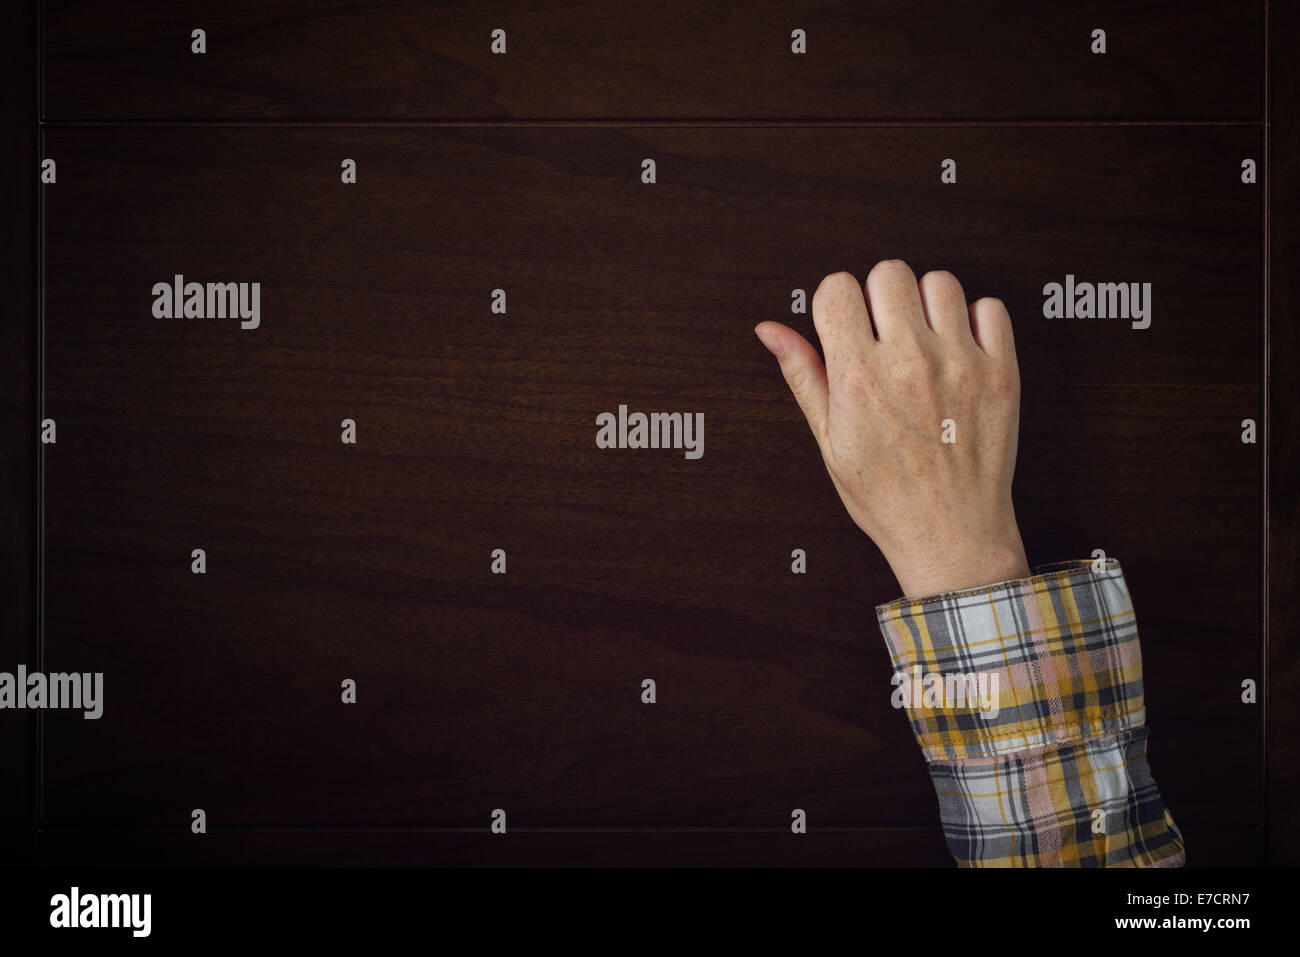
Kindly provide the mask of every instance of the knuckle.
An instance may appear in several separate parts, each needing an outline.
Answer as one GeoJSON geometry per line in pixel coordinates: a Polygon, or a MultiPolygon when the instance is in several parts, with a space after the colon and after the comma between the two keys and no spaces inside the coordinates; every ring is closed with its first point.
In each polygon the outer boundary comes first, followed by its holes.
{"type": "Polygon", "coordinates": [[[896,385],[908,391],[935,390],[939,384],[940,370],[938,362],[924,349],[912,345],[900,346],[895,355],[892,365],[892,376],[896,385]]]}
{"type": "Polygon", "coordinates": [[[954,362],[946,367],[943,374],[945,385],[951,390],[960,394],[965,394],[972,390],[976,378],[974,369],[965,362],[954,362]]]}
{"type": "Polygon", "coordinates": [[[814,293],[814,298],[823,297],[827,294],[843,288],[847,284],[856,285],[856,280],[851,273],[844,271],[837,271],[824,276],[814,293]]]}
{"type": "Polygon", "coordinates": [[[917,343],[910,341],[899,344],[895,352],[894,362],[896,366],[906,371],[919,373],[935,370],[937,362],[930,352],[917,343]]]}
{"type": "Polygon", "coordinates": [[[898,258],[879,261],[871,270],[871,274],[883,277],[898,277],[914,278],[914,274],[908,264],[898,258]]]}
{"type": "Polygon", "coordinates": [[[825,324],[833,321],[835,313],[851,300],[851,296],[856,292],[857,281],[850,273],[842,271],[828,275],[822,279],[813,295],[813,322],[825,324]]]}
{"type": "Polygon", "coordinates": [[[1018,393],[1019,382],[1017,373],[1013,366],[1000,362],[993,362],[988,366],[984,379],[984,386],[990,394],[999,397],[1010,397],[1018,393]]]}

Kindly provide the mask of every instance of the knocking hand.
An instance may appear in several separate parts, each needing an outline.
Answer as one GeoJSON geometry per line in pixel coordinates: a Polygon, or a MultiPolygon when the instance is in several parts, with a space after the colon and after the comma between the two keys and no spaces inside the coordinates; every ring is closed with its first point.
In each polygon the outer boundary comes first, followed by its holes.
{"type": "Polygon", "coordinates": [[[813,296],[813,319],[827,361],[799,334],[778,322],[761,322],[754,331],[775,357],[817,440],[829,474],[852,519],[880,548],[908,598],[1028,577],[1029,571],[1010,496],[1018,437],[1019,379],[1010,319],[1002,301],[986,297],[967,307],[962,287],[951,273],[933,270],[918,282],[905,262],[890,260],[878,263],[868,275],[865,292],[848,272],[827,275],[813,296]]]}

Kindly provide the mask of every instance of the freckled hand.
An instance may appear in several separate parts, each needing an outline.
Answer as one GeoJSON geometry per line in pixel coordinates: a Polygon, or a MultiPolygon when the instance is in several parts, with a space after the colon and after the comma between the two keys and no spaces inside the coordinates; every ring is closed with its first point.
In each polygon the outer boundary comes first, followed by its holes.
{"type": "Polygon", "coordinates": [[[880,548],[907,596],[920,596],[1025,577],[1030,573],[1010,497],[1018,434],[1019,378],[1010,318],[1001,300],[985,298],[967,306],[963,289],[951,272],[929,272],[918,282],[907,264],[889,259],[871,269],[863,289],[849,273],[835,273],[822,280],[813,298],[813,320],[826,357],[824,365],[813,345],[789,327],[767,320],[754,331],[779,362],[781,370],[818,443],[827,471],[852,519],[880,548]]]}

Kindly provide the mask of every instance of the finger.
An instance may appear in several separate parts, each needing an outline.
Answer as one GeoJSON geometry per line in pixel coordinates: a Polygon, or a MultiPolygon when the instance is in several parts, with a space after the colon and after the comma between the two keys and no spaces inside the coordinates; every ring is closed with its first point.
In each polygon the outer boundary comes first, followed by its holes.
{"type": "Polygon", "coordinates": [[[845,271],[826,275],[813,295],[812,310],[814,322],[825,355],[828,376],[835,381],[852,370],[858,361],[867,357],[876,342],[863,292],[855,277],[845,271]]]}
{"type": "Polygon", "coordinates": [[[802,335],[779,323],[766,321],[755,326],[755,332],[763,343],[778,360],[783,376],[820,445],[826,433],[828,421],[829,395],[827,372],[816,350],[802,335]]]}
{"type": "Polygon", "coordinates": [[[929,332],[915,276],[909,266],[900,260],[885,260],[876,264],[867,276],[866,295],[871,318],[880,343],[899,342],[906,337],[918,337],[929,332]]]}
{"type": "Polygon", "coordinates": [[[926,320],[930,328],[944,340],[954,345],[971,346],[975,345],[964,291],[955,276],[947,271],[939,270],[926,273],[920,280],[919,287],[926,320]]]}
{"type": "Polygon", "coordinates": [[[969,311],[970,325],[974,339],[981,349],[992,357],[1015,363],[1016,359],[1011,320],[1007,309],[1001,300],[993,297],[984,297],[971,304],[969,311]]]}

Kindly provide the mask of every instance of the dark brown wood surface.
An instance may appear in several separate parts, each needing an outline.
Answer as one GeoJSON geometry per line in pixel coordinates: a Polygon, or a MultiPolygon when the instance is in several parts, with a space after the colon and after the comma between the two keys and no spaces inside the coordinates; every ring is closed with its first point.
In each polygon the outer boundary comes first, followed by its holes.
{"type": "Polygon", "coordinates": [[[1300,308],[1300,290],[1294,266],[1300,259],[1300,237],[1295,216],[1300,204],[1294,172],[1300,151],[1300,136],[1293,118],[1300,114],[1300,87],[1295,59],[1290,54],[1300,30],[1300,7],[1274,4],[1270,8],[1268,88],[1271,114],[1279,119],[1265,130],[1269,137],[1268,212],[1265,219],[1269,317],[1269,339],[1266,355],[1269,386],[1268,507],[1268,641],[1264,657],[1269,692],[1266,704],[1266,769],[1264,858],[1272,865],[1294,865],[1300,858],[1300,819],[1293,812],[1295,796],[1300,785],[1300,710],[1295,690],[1300,684],[1300,656],[1296,638],[1300,607],[1296,586],[1300,548],[1300,502],[1296,436],[1300,393],[1296,386],[1300,354],[1300,324],[1294,320],[1300,308]]]}
{"type": "MultiPolygon", "coordinates": [[[[0,4],[0,52],[0,80],[8,97],[11,141],[0,153],[0,240],[0,293],[3,297],[3,321],[0,326],[0,624],[0,670],[8,670],[20,661],[35,662],[38,642],[37,474],[38,398],[37,302],[38,196],[34,172],[38,162],[37,59],[35,3],[0,4]]],[[[35,851],[39,753],[35,712],[6,712],[0,723],[0,857],[10,862],[29,862],[35,851]]]]}
{"type": "Polygon", "coordinates": [[[105,718],[52,711],[20,735],[40,825],[39,861],[96,863],[950,865],[933,790],[904,715],[890,706],[890,667],[873,609],[899,593],[885,562],[839,504],[809,432],[752,325],[778,318],[813,336],[811,316],[790,314],[791,291],[889,256],[958,275],[969,297],[1001,296],[1012,312],[1024,390],[1015,505],[1032,563],[1108,554],[1123,562],[1142,638],[1152,771],[1188,842],[1189,864],[1252,864],[1262,859],[1265,763],[1261,708],[1240,703],[1242,680],[1263,680],[1263,443],[1242,444],[1242,419],[1263,420],[1265,186],[1240,182],[1244,158],[1264,165],[1262,19],[1259,3],[961,5],[942,17],[930,5],[598,4],[105,4],[52,0],[44,6],[42,155],[58,160],[58,183],[41,187],[42,348],[30,371],[59,442],[44,449],[38,493],[45,669],[106,672],[105,718]],[[595,416],[628,408],[705,413],[705,452],[597,449],[595,416]],[[1086,281],[1152,283],[1153,323],[1042,317],[1043,286],[1069,274],[1086,281]],[[261,322],[153,317],[151,287],[179,272],[191,281],[261,282],[261,322]],[[493,808],[509,813],[510,841],[487,834],[493,808]],[[810,54],[789,53],[789,29],[807,23],[810,54]],[[788,833],[794,807],[808,811],[808,843],[788,833]],[[507,28],[510,53],[490,56],[488,31],[507,28]],[[1106,27],[1111,53],[1087,52],[1092,27],[1106,27]],[[208,54],[188,53],[191,28],[208,29],[208,54]],[[190,809],[207,811],[209,834],[189,834],[190,809]],[[791,549],[808,551],[808,575],[790,574],[791,549]],[[339,702],[341,679],[358,681],[358,704],[339,702]],[[191,548],[207,550],[207,574],[190,574],[191,548]],[[340,443],[341,419],[357,421],[357,445],[340,443]],[[507,550],[508,574],[491,574],[492,549],[507,550]],[[357,161],[357,184],[339,182],[343,158],[357,161]],[[943,159],[957,160],[958,183],[939,182],[943,159]],[[640,703],[642,679],[657,681],[658,703],[640,703]],[[643,159],[656,160],[657,183],[641,183],[643,159]],[[495,288],[509,297],[505,316],[489,309],[495,288]]]}
{"type": "Polygon", "coordinates": [[[45,17],[47,118],[278,118],[363,119],[535,117],[560,118],[942,118],[1223,119],[1258,120],[1262,114],[1262,5],[1241,0],[1164,0],[1155,3],[1077,2],[1064,6],[1025,0],[967,3],[837,0],[831,3],[770,0],[695,3],[688,0],[569,0],[563,3],[390,0],[180,0],[163,4],[94,0],[48,0],[45,17]],[[192,30],[206,30],[207,54],[191,53],[192,30]],[[1106,30],[1107,53],[1091,53],[1093,30],[1106,30]],[[491,33],[506,30],[506,54],[491,53],[491,33]],[[791,32],[805,30],[807,53],[793,54],[791,32]]]}
{"type": "Polygon", "coordinates": [[[889,707],[889,667],[872,609],[898,593],[880,556],[844,513],[774,364],[750,331],[758,319],[790,317],[790,291],[886,254],[957,273],[971,296],[1002,295],[1014,315],[1025,389],[1017,507],[1034,562],[1087,556],[1098,547],[1125,563],[1143,631],[1155,771],[1181,823],[1252,822],[1257,811],[1258,715],[1237,700],[1258,653],[1259,452],[1240,442],[1240,419],[1259,416],[1259,191],[1239,183],[1239,159],[1259,153],[1259,131],[1247,128],[715,129],[303,129],[57,127],[46,134],[61,180],[46,196],[46,407],[61,433],[45,464],[48,665],[107,672],[110,698],[104,721],[54,714],[46,719],[45,826],[167,828],[203,806],[213,827],[483,826],[499,806],[516,826],[779,826],[796,806],[824,825],[883,827],[932,825],[936,802],[903,715],[889,707]],[[705,455],[596,448],[594,416],[617,407],[705,412],[705,455]],[[1153,282],[1153,324],[1042,318],[1042,285],[1065,277],[1153,282]],[[261,281],[262,324],[152,317],[152,285],[179,272],[192,279],[261,281]],[[960,156],[958,185],[939,183],[938,161],[960,156]],[[358,184],[339,182],[340,158],[358,159],[358,184]],[[358,705],[339,703],[341,678],[358,680],[358,705]],[[808,550],[809,575],[790,574],[793,547],[808,550]],[[640,183],[641,158],[657,158],[658,183],[640,183]],[[208,574],[190,574],[193,547],[207,549],[208,574]],[[340,443],[341,419],[357,420],[358,445],[340,443]],[[490,574],[490,552],[507,549],[508,574],[490,574]],[[507,290],[508,314],[490,313],[491,289],[507,290]],[[658,682],[658,704],[639,702],[644,677],[658,682]],[[1219,753],[1222,775],[1206,779],[1201,756],[1219,753]]]}

